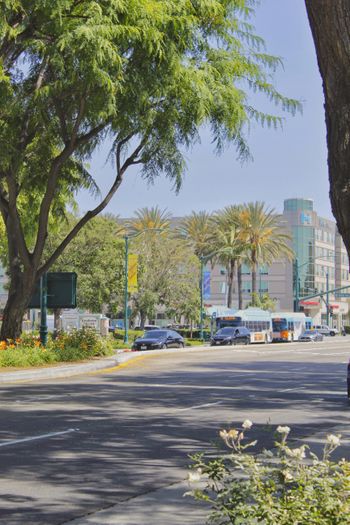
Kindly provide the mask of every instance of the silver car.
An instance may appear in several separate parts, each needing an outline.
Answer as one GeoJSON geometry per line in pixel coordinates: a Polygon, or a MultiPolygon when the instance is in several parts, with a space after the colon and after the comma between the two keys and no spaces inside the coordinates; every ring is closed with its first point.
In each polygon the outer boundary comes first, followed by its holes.
{"type": "Polygon", "coordinates": [[[323,335],[316,330],[307,330],[299,337],[298,341],[304,342],[311,341],[323,341],[323,335]]]}

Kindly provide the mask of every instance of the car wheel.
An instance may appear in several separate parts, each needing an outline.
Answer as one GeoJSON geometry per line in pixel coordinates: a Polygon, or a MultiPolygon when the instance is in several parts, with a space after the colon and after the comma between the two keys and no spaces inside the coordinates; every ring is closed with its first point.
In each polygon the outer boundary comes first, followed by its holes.
{"type": "Polygon", "coordinates": [[[335,332],[333,331],[331,331],[330,334],[330,336],[333,336],[331,337],[335,336],[335,332]]]}
{"type": "Polygon", "coordinates": [[[184,346],[184,342],[179,342],[178,346],[180,347],[178,348],[184,348],[185,344],[184,346]]]}
{"type": "Polygon", "coordinates": [[[164,342],[160,347],[160,349],[167,349],[167,346],[164,342]]]}
{"type": "Polygon", "coordinates": [[[248,345],[249,344],[249,340],[247,337],[245,340],[245,345],[248,345]]]}

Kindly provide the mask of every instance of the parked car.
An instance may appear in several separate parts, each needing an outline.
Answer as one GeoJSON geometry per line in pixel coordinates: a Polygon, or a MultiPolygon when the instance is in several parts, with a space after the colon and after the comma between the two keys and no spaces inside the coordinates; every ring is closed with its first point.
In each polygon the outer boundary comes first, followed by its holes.
{"type": "Polygon", "coordinates": [[[298,341],[304,342],[309,341],[323,341],[323,334],[322,334],[316,330],[307,330],[299,337],[298,341]]]}
{"type": "Polygon", "coordinates": [[[246,345],[250,343],[250,334],[249,330],[245,327],[225,327],[218,330],[217,332],[212,338],[210,342],[211,346],[220,345],[229,345],[227,344],[233,345],[241,343],[246,345]]]}
{"type": "Polygon", "coordinates": [[[334,336],[339,333],[339,332],[337,328],[330,328],[329,326],[325,325],[318,325],[314,326],[314,329],[320,333],[327,336],[334,336]]]}
{"type": "Polygon", "coordinates": [[[184,338],[179,334],[175,331],[166,329],[162,330],[150,330],[145,332],[142,337],[136,338],[132,346],[132,350],[143,350],[160,349],[164,349],[170,347],[177,347],[184,348],[184,338]]]}
{"type": "Polygon", "coordinates": [[[347,393],[349,400],[350,398],[350,359],[348,364],[347,371],[347,393]]]}
{"type": "MultiPolygon", "coordinates": [[[[159,326],[155,325],[145,325],[143,328],[144,331],[157,330],[161,329],[160,328],[159,326]]],[[[141,330],[143,329],[139,326],[135,326],[134,330],[141,330]]]]}

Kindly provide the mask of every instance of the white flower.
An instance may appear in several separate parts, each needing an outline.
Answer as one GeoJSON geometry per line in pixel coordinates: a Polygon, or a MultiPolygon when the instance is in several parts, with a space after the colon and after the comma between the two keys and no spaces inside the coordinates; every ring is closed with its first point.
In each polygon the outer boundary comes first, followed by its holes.
{"type": "Polygon", "coordinates": [[[190,471],[188,475],[188,481],[193,483],[198,482],[201,480],[201,476],[202,472],[201,469],[198,469],[194,471],[190,471]]]}
{"type": "Polygon", "coordinates": [[[306,456],[305,451],[305,447],[304,445],[298,448],[292,449],[291,449],[287,447],[286,450],[287,455],[296,459],[298,459],[300,460],[305,458],[306,456]]]}
{"type": "Polygon", "coordinates": [[[284,477],[285,481],[292,481],[293,479],[293,477],[289,470],[285,470],[283,471],[282,472],[282,473],[284,477]]]}
{"type": "Polygon", "coordinates": [[[242,428],[248,430],[252,427],[253,423],[248,419],[247,419],[243,422],[242,427],[242,428]]]}
{"type": "Polygon", "coordinates": [[[235,429],[230,429],[228,433],[228,437],[233,440],[237,438],[239,435],[238,431],[235,429]]]}
{"type": "Polygon", "coordinates": [[[340,439],[341,435],[328,434],[327,437],[327,443],[334,446],[339,446],[340,444],[340,439]]]}
{"type": "Polygon", "coordinates": [[[291,430],[290,427],[286,426],[278,426],[276,430],[277,430],[278,433],[283,434],[287,434],[285,435],[289,434],[290,430],[291,430]]]}
{"type": "Polygon", "coordinates": [[[219,433],[220,437],[224,440],[226,441],[228,439],[229,435],[227,431],[225,430],[221,430],[219,433]]]}

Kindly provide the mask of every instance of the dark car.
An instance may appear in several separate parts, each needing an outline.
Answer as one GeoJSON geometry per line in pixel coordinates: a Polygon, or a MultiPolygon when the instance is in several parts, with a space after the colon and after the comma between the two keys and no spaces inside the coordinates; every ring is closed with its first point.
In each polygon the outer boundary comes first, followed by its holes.
{"type": "Polygon", "coordinates": [[[316,330],[306,330],[298,339],[298,341],[304,342],[311,341],[323,341],[323,334],[320,333],[316,330]]]}
{"type": "Polygon", "coordinates": [[[347,391],[348,397],[350,400],[350,359],[348,364],[347,371],[347,391]]]}
{"type": "Polygon", "coordinates": [[[182,336],[176,332],[172,330],[165,329],[163,330],[150,330],[144,333],[143,336],[136,339],[135,340],[132,347],[133,350],[141,350],[162,349],[170,347],[184,347],[184,340],[182,336]]]}
{"type": "Polygon", "coordinates": [[[211,346],[220,345],[225,345],[246,344],[246,345],[250,343],[250,334],[249,330],[245,327],[226,327],[219,329],[217,333],[213,336],[210,342],[211,346]]]}

